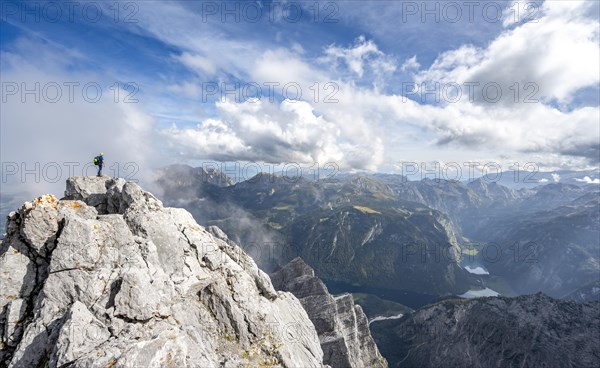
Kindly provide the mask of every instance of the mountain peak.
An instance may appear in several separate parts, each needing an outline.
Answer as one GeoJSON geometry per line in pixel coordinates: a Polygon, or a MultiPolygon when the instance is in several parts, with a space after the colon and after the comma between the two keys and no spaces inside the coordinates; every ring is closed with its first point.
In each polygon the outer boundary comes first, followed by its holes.
{"type": "Polygon", "coordinates": [[[59,200],[49,194],[27,202],[9,217],[6,237],[0,245],[0,334],[2,349],[0,357],[3,366],[38,366],[44,362],[49,366],[115,366],[221,366],[228,367],[268,365],[322,367],[323,355],[315,329],[299,301],[290,293],[275,291],[269,278],[242,249],[214,229],[210,231],[197,224],[186,210],[163,207],[160,201],[134,183],[106,177],[73,177],[68,179],[65,198],[59,200]]]}

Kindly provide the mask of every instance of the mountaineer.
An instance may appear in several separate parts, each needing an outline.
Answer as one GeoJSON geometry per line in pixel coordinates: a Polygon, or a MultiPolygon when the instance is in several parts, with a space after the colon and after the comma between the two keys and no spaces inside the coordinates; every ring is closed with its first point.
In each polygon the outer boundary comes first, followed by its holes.
{"type": "Polygon", "coordinates": [[[98,171],[97,175],[98,177],[102,176],[103,161],[104,161],[103,153],[100,153],[100,155],[95,157],[94,156],[93,163],[98,166],[98,171]]]}

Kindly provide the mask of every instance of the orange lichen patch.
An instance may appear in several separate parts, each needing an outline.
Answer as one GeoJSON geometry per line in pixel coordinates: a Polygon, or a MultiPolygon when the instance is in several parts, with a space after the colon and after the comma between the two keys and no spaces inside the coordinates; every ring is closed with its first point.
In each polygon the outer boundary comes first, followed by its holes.
{"type": "Polygon", "coordinates": [[[96,230],[97,228],[97,226],[95,225],[93,225],[93,229],[96,230]]]}
{"type": "Polygon", "coordinates": [[[77,201],[74,201],[72,206],[76,209],[82,207],[77,201]]]}
{"type": "Polygon", "coordinates": [[[41,196],[33,200],[34,204],[39,205],[44,205],[49,204],[55,206],[56,206],[57,202],[58,202],[56,197],[54,195],[50,194],[46,194],[46,195],[41,196]]]}

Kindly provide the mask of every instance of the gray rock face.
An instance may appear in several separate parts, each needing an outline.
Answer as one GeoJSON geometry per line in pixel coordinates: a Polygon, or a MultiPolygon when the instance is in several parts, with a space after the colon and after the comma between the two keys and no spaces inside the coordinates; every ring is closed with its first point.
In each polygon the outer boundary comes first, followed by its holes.
{"type": "Polygon", "coordinates": [[[600,355],[600,301],[582,304],[552,298],[539,293],[514,298],[496,297],[473,299],[450,299],[427,306],[400,319],[379,322],[373,330],[379,345],[393,367],[597,367],[600,355]]]}
{"type": "Polygon", "coordinates": [[[16,367],[57,366],[84,367],[156,367],[160,366],[213,367],[275,366],[282,367],[322,367],[323,355],[317,332],[299,301],[289,292],[275,291],[267,275],[260,271],[251,258],[217,228],[206,229],[198,225],[185,210],[164,207],[156,198],[133,183],[121,179],[75,177],[68,180],[65,199],[57,200],[54,196],[45,195],[25,204],[9,216],[6,237],[0,245],[0,366],[16,367]]]}
{"type": "Polygon", "coordinates": [[[314,270],[300,258],[296,258],[270,276],[276,289],[291,292],[299,299],[317,330],[323,351],[325,363],[337,368],[387,367],[387,362],[381,355],[370,333],[368,321],[360,306],[354,304],[353,298],[349,293],[336,297],[330,295],[324,283],[315,276],[314,270]]]}

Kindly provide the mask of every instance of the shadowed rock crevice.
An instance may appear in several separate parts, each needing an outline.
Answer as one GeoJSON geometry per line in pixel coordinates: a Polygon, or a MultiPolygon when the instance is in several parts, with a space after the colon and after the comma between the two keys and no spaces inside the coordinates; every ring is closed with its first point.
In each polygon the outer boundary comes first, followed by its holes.
{"type": "MultiPolygon", "coordinates": [[[[27,202],[17,211],[10,214],[7,229],[7,239],[15,239],[11,242],[4,240],[0,248],[0,259],[6,261],[11,256],[23,255],[20,261],[22,278],[18,295],[2,294],[3,299],[12,299],[3,305],[3,310],[0,327],[2,331],[0,361],[3,365],[12,360],[13,356],[23,337],[26,330],[35,317],[36,312],[43,298],[42,291],[49,274],[49,267],[53,252],[61,235],[65,222],[64,218],[60,218],[56,206],[56,198],[52,196],[43,196],[33,202],[27,202]],[[27,264],[23,271],[23,263],[27,264]]],[[[60,322],[56,321],[46,328],[48,336],[41,335],[38,340],[51,337],[52,326],[60,322]]],[[[12,272],[10,267],[13,262],[1,262],[5,272],[12,272]]],[[[16,283],[12,287],[20,285],[16,283]]]]}

